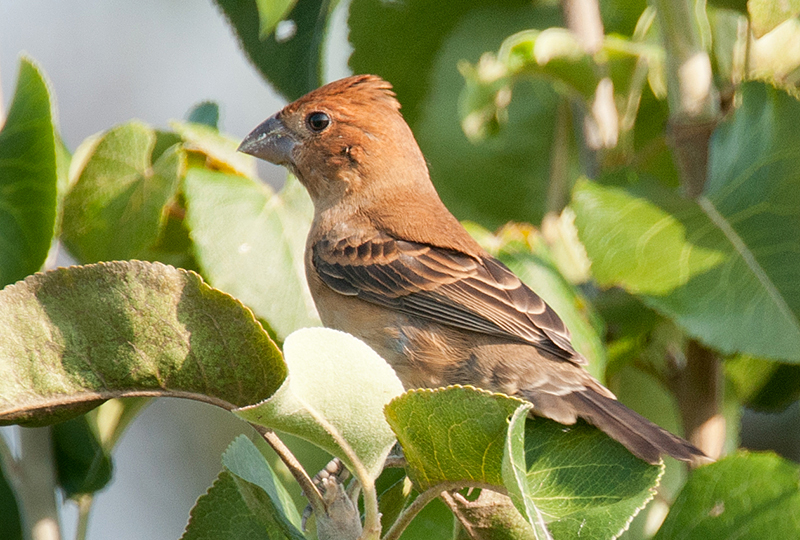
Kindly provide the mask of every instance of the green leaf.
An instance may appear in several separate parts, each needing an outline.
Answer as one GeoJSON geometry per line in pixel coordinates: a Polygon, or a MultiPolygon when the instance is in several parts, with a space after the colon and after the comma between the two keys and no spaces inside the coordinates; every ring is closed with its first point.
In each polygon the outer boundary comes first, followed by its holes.
{"type": "Polygon", "coordinates": [[[515,506],[531,526],[534,532],[535,537],[542,540],[551,538],[544,516],[537,507],[534,501],[533,491],[527,481],[527,470],[525,452],[525,433],[526,419],[531,407],[522,406],[516,409],[508,421],[509,423],[503,455],[502,468],[504,483],[508,490],[508,494],[515,506]]]}
{"type": "Polygon", "coordinates": [[[67,497],[93,493],[105,487],[112,478],[113,467],[110,453],[101,443],[94,418],[84,415],[54,425],[52,429],[52,437],[58,482],[67,497]]]}
{"type": "Polygon", "coordinates": [[[44,74],[32,60],[22,57],[17,85],[5,124],[0,132],[0,288],[39,270],[44,263],[51,245],[56,221],[57,170],[56,161],[56,139],[50,94],[44,74]]]}
{"type": "Polygon", "coordinates": [[[800,0],[782,0],[777,2],[774,0],[747,0],[747,8],[752,26],[753,33],[758,38],[769,32],[780,24],[788,19],[797,17],[800,13],[800,0]]]}
{"type": "MultiPolygon", "coordinates": [[[[476,63],[484,51],[496,49],[509,32],[533,27],[540,28],[559,23],[560,12],[555,5],[530,4],[514,8],[501,6],[477,8],[463,15],[442,44],[428,77],[420,77],[415,66],[409,73],[408,83],[424,84],[425,100],[418,105],[419,112],[414,113],[402,88],[398,86],[398,94],[404,106],[403,114],[410,119],[421,148],[430,164],[432,178],[445,204],[459,219],[470,219],[490,228],[496,228],[511,220],[537,223],[547,209],[553,147],[555,143],[556,113],[559,97],[546,81],[525,81],[514,87],[514,98],[508,108],[508,123],[497,136],[478,145],[471,143],[462,130],[459,113],[459,98],[465,82],[456,66],[461,59],[476,63]]],[[[578,165],[577,159],[568,143],[565,175],[574,176],[578,165]]]]}
{"type": "Polygon", "coordinates": [[[275,30],[278,23],[288,15],[297,2],[297,0],[256,0],[256,6],[258,11],[260,27],[259,30],[259,37],[264,40],[271,35],[275,30]]]}
{"type": "Polygon", "coordinates": [[[283,385],[271,398],[260,404],[239,409],[234,412],[247,421],[296,435],[311,442],[342,460],[355,475],[367,474],[373,480],[380,474],[385,459],[395,440],[394,434],[384,419],[383,408],[386,403],[403,392],[402,385],[391,367],[369,347],[349,334],[325,328],[305,328],[292,333],[284,342],[284,356],[289,369],[289,375],[283,385]]]}
{"type": "Polygon", "coordinates": [[[542,536],[547,528],[555,538],[611,538],[620,534],[636,514],[652,497],[664,466],[649,466],[597,429],[582,422],[567,426],[542,418],[525,419],[530,405],[516,399],[468,387],[450,387],[446,389],[410,391],[387,405],[386,414],[404,450],[412,478],[423,489],[446,482],[454,482],[466,485],[493,485],[506,487],[516,506],[542,536]]]}
{"type": "Polygon", "coordinates": [[[288,492],[275,474],[267,461],[251,440],[241,434],[231,444],[223,455],[223,463],[226,469],[232,473],[243,499],[252,513],[269,532],[271,538],[281,537],[296,540],[305,540],[301,528],[300,516],[288,492]]]}
{"type": "Polygon", "coordinates": [[[186,118],[188,123],[202,124],[218,130],[218,126],[220,114],[218,102],[210,101],[203,101],[194,106],[188,113],[186,118]]]}
{"type": "Polygon", "coordinates": [[[470,387],[452,386],[445,389],[422,389],[410,390],[386,406],[386,417],[402,446],[409,470],[409,475],[422,491],[443,482],[464,482],[474,485],[486,484],[497,486],[503,486],[502,462],[508,426],[507,419],[519,406],[526,409],[530,407],[522,400],[470,387]]]}
{"type": "Polygon", "coordinates": [[[0,292],[0,423],[42,423],[62,420],[93,407],[108,398],[128,396],[168,396],[193,398],[229,409],[258,402],[270,396],[283,381],[286,371],[279,352],[248,309],[231,297],[206,285],[196,274],[155,263],[133,261],[64,268],[32,276],[0,292]]]}
{"type": "Polygon", "coordinates": [[[800,366],[793,364],[786,364],[745,356],[739,356],[725,361],[725,371],[728,380],[732,382],[737,398],[745,405],[752,409],[764,412],[780,412],[800,398],[800,366]]]}
{"type": "MultiPolygon", "coordinates": [[[[437,58],[466,20],[473,20],[480,11],[483,24],[498,27],[490,32],[498,37],[487,41],[486,31],[482,34],[472,34],[473,42],[471,49],[479,54],[492,47],[483,45],[488,41],[499,41],[515,29],[521,30],[528,25],[539,27],[534,16],[535,11],[525,0],[473,0],[458,2],[440,2],[432,3],[428,0],[411,0],[404,2],[382,2],[375,0],[353,0],[350,5],[349,26],[349,39],[354,48],[349,63],[354,73],[375,73],[392,82],[404,108],[404,115],[412,125],[417,123],[423,102],[430,91],[435,91],[436,80],[433,76],[436,70],[437,58]],[[489,13],[500,20],[488,19],[489,13]]],[[[462,54],[471,56],[475,53],[462,49],[462,54]]],[[[450,67],[456,75],[454,62],[450,67]]]]}
{"type": "Polygon", "coordinates": [[[252,178],[257,178],[255,159],[251,156],[237,151],[240,141],[221,133],[214,127],[200,123],[186,123],[173,121],[169,124],[181,138],[187,151],[199,153],[205,158],[203,166],[252,178]]]}
{"type": "Polygon", "coordinates": [[[177,144],[164,151],[153,163],[151,157],[156,144],[156,134],[150,127],[135,121],[112,129],[99,140],[88,158],[79,177],[65,198],[62,228],[62,240],[72,255],[82,262],[140,258],[156,243],[167,221],[167,205],[174,197],[185,168],[185,154],[177,144]]]}
{"type": "Polygon", "coordinates": [[[289,13],[281,18],[294,22],[295,33],[288,38],[278,41],[274,35],[268,36],[261,35],[266,28],[263,24],[258,0],[216,0],[238,37],[242,49],[264,78],[279,92],[286,98],[291,101],[322,85],[322,72],[323,46],[329,22],[329,17],[339,0],[306,0],[296,3],[289,13]]]}
{"type": "Polygon", "coordinates": [[[580,236],[593,263],[592,272],[602,286],[618,285],[642,297],[644,302],[677,322],[686,332],[724,353],[742,352],[761,357],[800,361],[800,293],[795,285],[800,279],[800,251],[794,249],[800,239],[800,138],[791,128],[800,121],[800,104],[789,96],[754,82],[743,87],[743,103],[730,120],[721,125],[712,139],[707,192],[694,202],[646,181],[627,189],[580,181],[572,194],[580,236]]]}
{"type": "Polygon", "coordinates": [[[800,466],[771,454],[741,454],[726,457],[715,463],[696,469],[672,506],[671,510],[655,538],[659,540],[702,538],[707,540],[728,539],[753,540],[766,538],[785,539],[800,537],[800,466]]]}
{"type": "MultiPolygon", "coordinates": [[[[11,540],[23,540],[22,527],[19,511],[19,508],[14,491],[10,485],[6,469],[10,464],[0,462],[0,538],[11,540]]],[[[0,444],[5,444],[5,441],[0,441],[0,444]]]]}
{"type": "Polygon", "coordinates": [[[527,467],[527,481],[532,501],[544,517],[548,527],[554,538],[616,538],[626,529],[633,518],[653,497],[664,469],[664,465],[652,466],[630,454],[624,447],[595,428],[581,421],[572,426],[565,426],[549,420],[536,418],[528,421],[525,438],[525,451],[527,467]]]}
{"type": "Polygon", "coordinates": [[[313,214],[313,207],[307,193],[297,181],[290,180],[279,194],[275,194],[265,184],[239,176],[190,168],[183,185],[187,206],[187,218],[198,261],[204,274],[213,285],[239,298],[272,327],[281,339],[298,328],[320,324],[314,304],[306,285],[303,258],[305,240],[313,214]]]}
{"type": "Polygon", "coordinates": [[[191,511],[189,521],[180,540],[275,540],[246,504],[240,493],[233,474],[224,469],[207,492],[199,498],[191,511]]]}

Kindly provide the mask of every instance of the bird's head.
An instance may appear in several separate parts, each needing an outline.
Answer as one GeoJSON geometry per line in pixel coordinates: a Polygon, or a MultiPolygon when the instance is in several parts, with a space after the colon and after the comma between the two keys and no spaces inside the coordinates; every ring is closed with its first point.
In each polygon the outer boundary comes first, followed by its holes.
{"type": "Polygon", "coordinates": [[[358,200],[373,201],[389,196],[397,197],[404,191],[432,190],[425,161],[410,129],[399,112],[400,106],[388,82],[374,75],[358,75],[339,80],[319,88],[293,102],[255,128],[241,143],[239,151],[287,167],[307,188],[318,210],[346,200],[357,204],[358,200]]]}

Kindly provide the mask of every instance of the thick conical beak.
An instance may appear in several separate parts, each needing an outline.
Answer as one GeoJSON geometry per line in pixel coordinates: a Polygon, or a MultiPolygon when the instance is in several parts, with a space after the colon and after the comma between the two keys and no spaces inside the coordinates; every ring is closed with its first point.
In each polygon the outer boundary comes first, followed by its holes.
{"type": "Polygon", "coordinates": [[[286,165],[293,163],[292,154],[293,149],[297,142],[294,136],[277,116],[272,116],[249,133],[238,147],[239,151],[279,165],[286,165]]]}

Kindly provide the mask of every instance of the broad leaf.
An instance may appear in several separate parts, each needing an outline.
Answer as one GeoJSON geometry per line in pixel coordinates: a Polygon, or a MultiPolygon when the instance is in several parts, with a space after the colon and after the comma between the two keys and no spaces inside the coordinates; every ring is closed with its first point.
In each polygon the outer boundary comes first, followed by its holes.
{"type": "Polygon", "coordinates": [[[32,60],[25,58],[21,60],[17,85],[5,124],[0,132],[0,288],[39,270],[46,259],[53,238],[56,216],[57,171],[56,158],[56,138],[50,93],[44,75],[32,60]]]}
{"type": "Polygon", "coordinates": [[[171,396],[198,399],[229,409],[258,402],[271,395],[284,379],[286,371],[278,350],[253,317],[252,313],[233,298],[206,285],[196,274],[159,264],[133,261],[64,268],[30,277],[0,292],[0,422],[5,423],[42,423],[63,420],[115,396],[171,396]]]}
{"type": "Polygon", "coordinates": [[[289,494],[259,450],[246,436],[240,435],[231,444],[223,455],[223,463],[226,469],[232,473],[240,494],[251,512],[270,533],[270,538],[282,537],[293,540],[303,540],[300,516],[289,494]]]}
{"type": "Polygon", "coordinates": [[[205,157],[204,166],[253,178],[257,178],[255,159],[251,156],[237,151],[239,141],[229,136],[220,133],[216,128],[202,123],[172,121],[170,125],[181,138],[185,149],[190,152],[196,152],[205,157]]]}
{"type": "Polygon", "coordinates": [[[354,0],[350,8],[350,40],[355,49],[349,62],[355,73],[369,72],[381,75],[392,83],[403,106],[402,113],[409,122],[430,165],[432,178],[445,204],[459,219],[471,219],[491,228],[499,226],[511,219],[535,222],[544,214],[547,203],[546,187],[550,172],[550,152],[553,142],[556,95],[545,83],[520,85],[509,111],[508,129],[496,140],[476,146],[467,139],[460,126],[458,101],[464,83],[456,65],[463,59],[475,63],[486,50],[495,50],[511,32],[560,24],[560,9],[556,6],[517,1],[430,2],[423,0],[404,2],[381,2],[377,0],[354,0]]]}
{"type": "Polygon", "coordinates": [[[275,540],[275,537],[270,535],[268,530],[251,511],[242,497],[233,474],[224,469],[206,493],[199,498],[191,511],[189,521],[180,540],[275,540]]]}
{"type": "Polygon", "coordinates": [[[276,194],[265,184],[240,176],[190,168],[184,183],[184,191],[188,210],[186,218],[195,248],[195,254],[203,273],[212,285],[239,298],[255,312],[256,316],[267,321],[282,339],[296,329],[320,324],[313,301],[306,285],[303,258],[305,241],[313,213],[310,198],[297,181],[289,181],[280,193],[276,194]]]}
{"type": "Polygon", "coordinates": [[[423,488],[452,481],[466,485],[494,485],[506,488],[518,508],[541,537],[546,537],[546,529],[556,538],[613,538],[619,535],[638,512],[652,497],[664,467],[649,465],[629,453],[624,447],[596,429],[582,422],[569,427],[541,418],[524,419],[528,405],[516,399],[467,387],[450,387],[446,389],[410,391],[387,406],[387,416],[401,443],[413,478],[423,488]]]}
{"type": "Polygon", "coordinates": [[[284,344],[284,356],[289,369],[289,375],[281,388],[266,402],[236,410],[236,414],[250,422],[293,434],[311,442],[339,458],[358,476],[367,475],[372,481],[379,475],[386,457],[394,442],[394,435],[383,417],[383,408],[386,403],[403,392],[402,385],[391,367],[376,353],[361,341],[345,333],[323,328],[308,328],[296,331],[287,338],[284,344]]]}
{"type": "Polygon", "coordinates": [[[391,402],[386,408],[386,417],[395,432],[404,452],[409,468],[409,474],[418,486],[423,490],[444,482],[463,482],[474,485],[503,486],[503,475],[501,469],[508,427],[507,420],[518,407],[529,408],[528,404],[521,400],[470,387],[451,386],[446,389],[422,389],[412,390],[391,402]]]}
{"type": "Polygon", "coordinates": [[[691,335],[724,353],[742,352],[760,357],[800,361],[800,293],[795,285],[800,279],[800,252],[794,248],[800,243],[800,137],[794,128],[800,121],[800,103],[784,93],[757,83],[744,85],[742,106],[719,128],[712,139],[708,183],[704,194],[695,202],[645,181],[631,188],[610,187],[583,181],[576,185],[572,203],[577,215],[576,223],[592,263],[593,276],[604,286],[619,285],[642,297],[644,302],[674,320],[691,335]]]}
{"type": "Polygon", "coordinates": [[[574,425],[566,427],[550,420],[536,418],[528,421],[526,428],[525,447],[528,486],[532,502],[544,517],[554,538],[617,538],[628,526],[633,518],[653,497],[664,470],[663,464],[654,467],[635,457],[622,446],[597,429],[581,421],[574,425]]]}
{"type": "Polygon", "coordinates": [[[711,141],[708,184],[703,195],[695,202],[647,182],[628,188],[610,187],[585,181],[578,184],[572,196],[581,238],[593,263],[592,271],[602,286],[620,285],[681,325],[687,332],[724,353],[741,352],[759,357],[800,361],[800,293],[795,285],[800,277],[800,189],[800,136],[795,128],[800,122],[800,103],[784,93],[759,83],[749,83],[742,88],[742,106],[719,127],[711,141]]]}
{"type": "Polygon", "coordinates": [[[268,30],[263,21],[259,8],[263,1],[251,0],[216,0],[238,37],[243,51],[265,79],[288,100],[293,100],[322,85],[322,63],[323,47],[329,22],[329,16],[337,4],[337,0],[306,0],[297,2],[284,19],[294,24],[294,33],[279,40],[273,33],[267,36],[262,34],[262,30],[268,30]]]}
{"type": "Polygon", "coordinates": [[[739,453],[695,470],[671,508],[670,512],[655,538],[661,540],[700,538],[707,540],[719,540],[735,538],[739,540],[759,540],[764,538],[787,539],[800,537],[800,466],[772,454],[755,454],[739,453]]]}
{"type": "Polygon", "coordinates": [[[155,131],[146,125],[134,121],[114,128],[107,133],[91,148],[79,177],[65,198],[62,228],[62,240],[72,255],[84,263],[122,259],[142,258],[157,242],[168,219],[167,205],[174,197],[185,168],[185,154],[178,145],[170,146],[153,161],[157,138],[155,131]]]}

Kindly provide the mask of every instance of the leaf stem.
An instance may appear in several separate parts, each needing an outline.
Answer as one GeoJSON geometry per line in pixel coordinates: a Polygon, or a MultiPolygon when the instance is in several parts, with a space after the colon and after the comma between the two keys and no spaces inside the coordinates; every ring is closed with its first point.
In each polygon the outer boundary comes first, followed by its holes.
{"type": "Polygon", "coordinates": [[[255,424],[251,424],[262,436],[265,440],[273,449],[286,466],[300,486],[309,502],[314,512],[325,513],[326,506],[320,493],[303,467],[294,455],[278,436],[275,432],[265,427],[255,424]]]}
{"type": "Polygon", "coordinates": [[[424,491],[405,509],[400,514],[382,540],[397,540],[410,523],[425,506],[445,492],[466,487],[463,483],[450,482],[438,484],[424,491]]]}
{"type": "Polygon", "coordinates": [[[77,524],[75,540],[86,540],[88,529],[89,518],[94,499],[93,495],[84,495],[77,500],[78,510],[78,522],[77,524]]]}
{"type": "Polygon", "coordinates": [[[684,192],[693,199],[702,193],[706,178],[709,139],[719,119],[720,110],[719,95],[714,83],[711,62],[703,42],[700,15],[693,0],[654,0],[658,15],[667,56],[667,73],[668,101],[670,112],[670,137],[684,192]]]}
{"type": "Polygon", "coordinates": [[[713,352],[694,340],[689,340],[686,349],[686,364],[670,382],[677,400],[686,437],[689,441],[713,459],[718,458],[722,451],[725,439],[725,419],[720,410],[724,383],[720,361],[713,352]]]}
{"type": "Polygon", "coordinates": [[[17,493],[20,499],[25,526],[28,531],[27,537],[33,540],[60,540],[60,534],[56,498],[55,499],[56,477],[52,449],[51,436],[49,428],[20,428],[21,457],[18,461],[21,483],[17,486],[17,493]]]}

